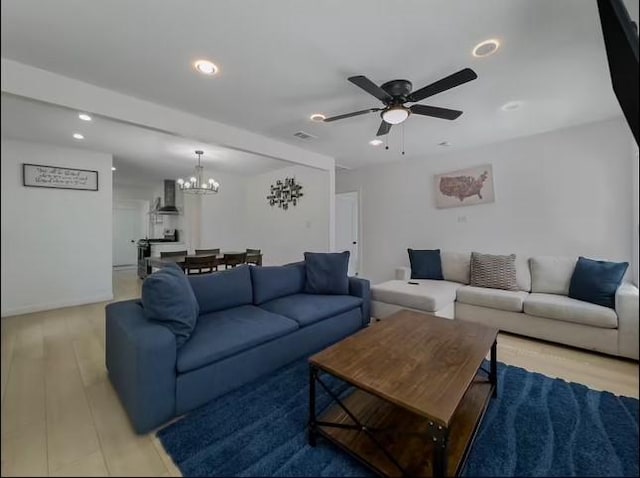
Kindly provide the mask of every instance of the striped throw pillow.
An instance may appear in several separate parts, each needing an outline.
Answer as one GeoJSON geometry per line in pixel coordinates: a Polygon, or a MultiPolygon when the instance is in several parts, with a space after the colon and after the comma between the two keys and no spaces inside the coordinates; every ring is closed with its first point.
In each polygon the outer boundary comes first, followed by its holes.
{"type": "Polygon", "coordinates": [[[505,255],[495,255],[472,252],[471,256],[470,273],[470,285],[477,287],[490,288],[506,290],[519,290],[516,278],[515,254],[505,255]]]}

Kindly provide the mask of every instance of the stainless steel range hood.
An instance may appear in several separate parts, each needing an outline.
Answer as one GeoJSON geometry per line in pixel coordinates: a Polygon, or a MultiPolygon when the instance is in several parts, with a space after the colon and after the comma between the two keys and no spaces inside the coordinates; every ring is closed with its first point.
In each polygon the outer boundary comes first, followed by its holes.
{"type": "Polygon", "coordinates": [[[163,206],[154,211],[155,213],[163,215],[176,215],[181,214],[175,204],[176,184],[175,180],[168,179],[164,181],[164,201],[163,206]]]}

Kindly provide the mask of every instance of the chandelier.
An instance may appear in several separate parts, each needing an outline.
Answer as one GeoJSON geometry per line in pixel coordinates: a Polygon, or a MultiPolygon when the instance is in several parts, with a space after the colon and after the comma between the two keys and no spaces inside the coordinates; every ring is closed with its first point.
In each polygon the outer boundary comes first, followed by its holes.
{"type": "Polygon", "coordinates": [[[181,178],[177,180],[178,185],[181,190],[187,193],[196,194],[213,194],[218,193],[220,184],[214,179],[210,177],[206,182],[203,176],[204,168],[201,164],[201,156],[205,153],[200,150],[196,150],[195,153],[198,157],[198,162],[195,168],[195,174],[188,181],[181,178]]]}

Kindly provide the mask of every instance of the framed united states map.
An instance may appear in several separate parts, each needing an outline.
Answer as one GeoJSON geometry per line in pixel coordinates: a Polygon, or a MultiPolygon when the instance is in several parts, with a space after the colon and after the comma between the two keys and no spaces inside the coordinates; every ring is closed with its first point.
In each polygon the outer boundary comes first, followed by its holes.
{"type": "Polygon", "coordinates": [[[447,208],[474,205],[495,202],[492,166],[488,164],[437,175],[435,176],[436,208],[447,208]]]}

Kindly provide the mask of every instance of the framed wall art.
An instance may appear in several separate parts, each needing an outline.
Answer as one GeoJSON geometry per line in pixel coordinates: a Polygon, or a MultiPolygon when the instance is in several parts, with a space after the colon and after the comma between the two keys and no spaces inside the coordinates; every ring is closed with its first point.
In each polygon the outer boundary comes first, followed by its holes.
{"type": "Polygon", "coordinates": [[[437,175],[435,176],[436,208],[447,208],[474,205],[495,202],[492,166],[490,165],[479,166],[437,175]]]}
{"type": "Polygon", "coordinates": [[[23,186],[30,187],[49,188],[98,191],[98,171],[53,166],[23,163],[23,186]]]}

